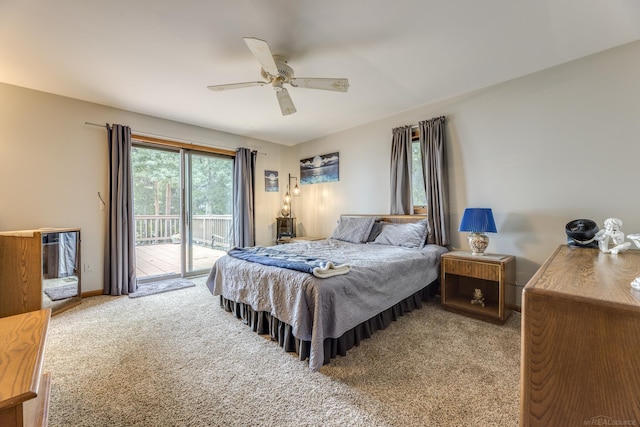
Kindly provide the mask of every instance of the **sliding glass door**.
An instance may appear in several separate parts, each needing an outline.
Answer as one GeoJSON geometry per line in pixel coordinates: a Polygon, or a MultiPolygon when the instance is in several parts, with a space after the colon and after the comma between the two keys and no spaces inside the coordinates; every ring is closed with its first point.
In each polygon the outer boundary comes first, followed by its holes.
{"type": "Polygon", "coordinates": [[[184,215],[187,240],[185,255],[185,274],[198,273],[204,270],[208,271],[219,256],[230,248],[232,240],[232,185],[233,159],[189,151],[185,153],[185,210],[184,215]],[[212,255],[212,250],[219,253],[212,255]]]}
{"type": "Polygon", "coordinates": [[[134,216],[136,232],[136,257],[138,282],[142,283],[163,278],[181,277],[206,273],[231,244],[232,201],[232,180],[233,158],[183,149],[136,144],[132,149],[132,171],[134,187],[134,216]]]}

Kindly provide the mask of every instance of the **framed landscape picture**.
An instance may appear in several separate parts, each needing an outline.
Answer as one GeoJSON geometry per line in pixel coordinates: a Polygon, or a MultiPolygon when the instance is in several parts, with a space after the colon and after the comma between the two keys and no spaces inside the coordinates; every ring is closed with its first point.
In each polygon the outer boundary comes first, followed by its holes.
{"type": "Polygon", "coordinates": [[[279,184],[278,171],[265,170],[265,192],[279,192],[279,184]]]}
{"type": "Polygon", "coordinates": [[[337,152],[326,154],[300,160],[300,184],[311,184],[332,182],[339,181],[339,153],[337,152]]]}

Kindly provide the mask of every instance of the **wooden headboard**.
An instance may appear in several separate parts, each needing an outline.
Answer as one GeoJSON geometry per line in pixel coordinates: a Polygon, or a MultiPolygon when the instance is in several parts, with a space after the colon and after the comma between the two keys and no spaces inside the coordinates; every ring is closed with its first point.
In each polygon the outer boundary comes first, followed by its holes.
{"type": "Polygon", "coordinates": [[[402,215],[380,214],[342,214],[341,217],[375,217],[379,220],[394,223],[411,223],[420,221],[428,217],[425,215],[402,215]]]}

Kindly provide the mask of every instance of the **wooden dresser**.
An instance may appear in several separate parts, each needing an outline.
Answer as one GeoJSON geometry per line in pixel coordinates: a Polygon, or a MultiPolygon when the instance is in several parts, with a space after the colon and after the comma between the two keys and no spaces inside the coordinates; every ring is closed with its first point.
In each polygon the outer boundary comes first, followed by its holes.
{"type": "Polygon", "coordinates": [[[4,427],[25,426],[46,426],[48,421],[48,408],[51,383],[49,373],[42,373],[46,336],[52,309],[45,309],[7,317],[0,318],[0,426],[4,427]]]}
{"type": "Polygon", "coordinates": [[[633,289],[630,284],[640,273],[640,251],[632,250],[615,255],[601,253],[598,249],[571,247],[562,245],[550,256],[523,290],[521,365],[521,426],[640,425],[640,290],[633,289]]]}

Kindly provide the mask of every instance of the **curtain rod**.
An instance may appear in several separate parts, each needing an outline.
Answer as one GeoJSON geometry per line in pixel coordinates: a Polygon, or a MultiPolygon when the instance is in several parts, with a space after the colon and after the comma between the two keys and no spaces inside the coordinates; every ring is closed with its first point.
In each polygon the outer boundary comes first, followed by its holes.
{"type": "MultiPolygon", "coordinates": [[[[438,119],[442,119],[446,120],[446,116],[439,116],[431,119],[423,120],[426,121],[438,119]]],[[[410,125],[411,127],[411,129],[417,129],[419,128],[419,124],[413,124],[415,125],[410,125]]]]}
{"type": "MultiPolygon", "coordinates": [[[[229,147],[218,146],[214,146],[204,143],[198,141],[194,141],[178,138],[157,134],[146,132],[136,131],[132,130],[132,132],[140,135],[152,137],[162,138],[190,144],[195,144],[200,145],[206,147],[217,148],[225,150],[230,150],[229,147]]],[[[107,124],[99,124],[85,121],[85,125],[93,126],[97,127],[106,128],[107,124]]],[[[266,157],[267,153],[261,152],[256,150],[258,154],[265,155],[266,157]]]]}

